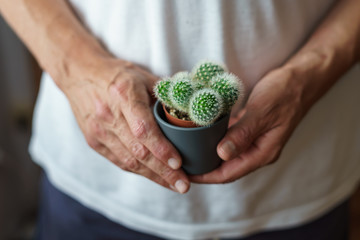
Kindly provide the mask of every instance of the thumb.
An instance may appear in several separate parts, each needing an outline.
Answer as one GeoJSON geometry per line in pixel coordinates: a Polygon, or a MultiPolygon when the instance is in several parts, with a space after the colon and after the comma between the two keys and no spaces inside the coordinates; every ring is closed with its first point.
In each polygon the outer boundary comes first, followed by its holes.
{"type": "Polygon", "coordinates": [[[249,115],[251,114],[245,113],[243,117],[235,124],[230,128],[224,138],[220,142],[217,147],[217,152],[221,159],[226,160],[224,161],[230,160],[236,157],[248,149],[259,135],[260,131],[258,124],[254,117],[249,115]]]}

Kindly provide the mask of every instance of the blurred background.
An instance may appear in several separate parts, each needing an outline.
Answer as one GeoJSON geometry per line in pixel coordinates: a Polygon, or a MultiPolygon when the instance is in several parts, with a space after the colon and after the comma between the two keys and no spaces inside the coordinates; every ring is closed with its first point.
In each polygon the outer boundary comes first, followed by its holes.
{"type": "MultiPolygon", "coordinates": [[[[26,240],[31,239],[36,221],[36,214],[37,210],[39,189],[38,188],[40,172],[42,170],[32,162],[28,153],[28,145],[31,132],[31,121],[34,104],[36,98],[41,72],[40,68],[25,47],[16,36],[0,16],[0,240],[26,240]]],[[[350,228],[351,240],[360,240],[360,191],[358,190],[352,198],[350,206],[350,228]]]]}
{"type": "Polygon", "coordinates": [[[40,78],[41,72],[39,68],[34,60],[26,49],[0,16],[0,240],[31,239],[32,234],[36,217],[38,193],[38,185],[40,170],[31,160],[28,153],[28,145],[31,132],[31,123],[32,113],[40,78]]]}

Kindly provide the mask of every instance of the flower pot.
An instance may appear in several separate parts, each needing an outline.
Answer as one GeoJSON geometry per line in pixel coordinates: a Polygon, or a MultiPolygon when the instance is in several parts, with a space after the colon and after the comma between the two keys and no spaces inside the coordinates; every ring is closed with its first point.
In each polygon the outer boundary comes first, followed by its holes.
{"type": "Polygon", "coordinates": [[[216,151],[217,146],[221,139],[225,136],[228,126],[230,115],[226,115],[210,126],[203,127],[187,128],[175,126],[169,123],[167,120],[161,103],[157,101],[154,107],[154,116],[160,128],[164,134],[177,149],[181,155],[183,163],[182,166],[186,173],[193,175],[203,174],[211,171],[218,167],[222,161],[216,151]]]}

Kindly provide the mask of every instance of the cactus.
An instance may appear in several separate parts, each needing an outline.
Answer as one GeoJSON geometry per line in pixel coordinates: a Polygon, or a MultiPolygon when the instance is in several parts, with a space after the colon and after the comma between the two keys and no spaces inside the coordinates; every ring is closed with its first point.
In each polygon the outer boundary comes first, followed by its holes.
{"type": "Polygon", "coordinates": [[[208,86],[209,81],[215,76],[226,71],[226,67],[221,64],[218,64],[210,61],[206,61],[200,63],[195,66],[192,72],[194,79],[194,80],[202,83],[206,86],[208,86]]]}
{"type": "Polygon", "coordinates": [[[193,88],[191,81],[188,79],[182,78],[178,78],[180,79],[173,79],[173,80],[170,86],[170,94],[169,96],[174,107],[181,111],[186,112],[187,112],[190,99],[194,91],[193,88]]]}
{"type": "Polygon", "coordinates": [[[198,82],[193,82],[193,87],[195,91],[197,91],[205,88],[206,87],[204,83],[198,82]]]}
{"type": "Polygon", "coordinates": [[[222,100],[219,94],[215,91],[211,89],[204,89],[195,93],[190,102],[189,116],[197,125],[206,126],[214,123],[221,114],[222,104],[222,100]]]}
{"type": "Polygon", "coordinates": [[[230,112],[232,107],[238,99],[240,97],[242,98],[243,94],[243,90],[244,88],[242,83],[239,79],[239,78],[232,74],[226,73],[222,73],[212,78],[210,82],[210,88],[216,91],[222,98],[224,102],[224,112],[230,112]]]}
{"type": "Polygon", "coordinates": [[[189,72],[185,71],[180,71],[182,72],[179,72],[175,74],[174,74],[172,78],[175,80],[180,79],[190,79],[188,80],[192,79],[191,74],[189,72]]]}
{"type": "Polygon", "coordinates": [[[224,72],[226,67],[207,61],[199,64],[194,68],[192,74],[185,72],[179,72],[170,78],[165,78],[158,82],[154,88],[155,95],[161,102],[170,108],[173,113],[177,111],[176,115],[181,116],[186,119],[190,118],[195,123],[200,126],[207,126],[215,122],[221,116],[230,112],[232,107],[239,98],[242,100],[243,96],[243,84],[235,75],[224,72]]]}
{"type": "Polygon", "coordinates": [[[169,107],[173,107],[173,105],[169,97],[169,91],[171,83],[171,79],[169,78],[163,78],[162,80],[157,82],[154,88],[154,93],[157,99],[158,99],[167,106],[169,107]]]}

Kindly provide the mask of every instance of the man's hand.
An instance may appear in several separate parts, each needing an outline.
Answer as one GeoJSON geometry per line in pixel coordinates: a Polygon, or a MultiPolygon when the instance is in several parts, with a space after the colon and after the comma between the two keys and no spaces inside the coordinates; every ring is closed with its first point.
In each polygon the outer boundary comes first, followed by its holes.
{"type": "MultiPolygon", "coordinates": [[[[175,170],[181,167],[181,158],[173,146],[163,136],[154,119],[151,108],[151,97],[153,86],[158,78],[140,67],[128,62],[114,59],[108,61],[105,68],[97,69],[97,71],[111,71],[113,77],[109,79],[101,79],[100,75],[83,77],[84,73],[78,79],[66,80],[66,84],[61,86],[63,92],[67,95],[79,125],[83,132],[89,145],[99,153],[124,170],[140,174],[161,185],[176,190],[182,194],[189,189],[189,181],[183,170],[175,170]]],[[[58,78],[55,82],[62,82],[58,78]]]]}
{"type": "Polygon", "coordinates": [[[289,137],[304,114],[304,110],[301,104],[301,97],[300,93],[289,86],[295,77],[286,70],[279,69],[273,71],[268,74],[255,86],[243,111],[244,111],[239,121],[231,126],[223,140],[219,143],[217,151],[220,157],[225,160],[219,168],[207,174],[191,177],[192,181],[202,183],[222,183],[231,182],[240,178],[259,168],[272,163],[276,161],[289,137]]]}
{"type": "Polygon", "coordinates": [[[152,90],[156,77],[143,69],[131,63],[114,58],[84,27],[74,14],[67,1],[61,0],[0,0],[0,12],[22,39],[36,58],[44,70],[48,72],[62,91],[66,94],[79,125],[83,132],[87,141],[91,147],[121,168],[144,176],[157,183],[182,193],[187,192],[189,188],[189,180],[182,170],[180,170],[181,162],[180,156],[174,148],[163,136],[154,120],[150,105],[152,90]]]}

